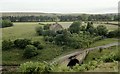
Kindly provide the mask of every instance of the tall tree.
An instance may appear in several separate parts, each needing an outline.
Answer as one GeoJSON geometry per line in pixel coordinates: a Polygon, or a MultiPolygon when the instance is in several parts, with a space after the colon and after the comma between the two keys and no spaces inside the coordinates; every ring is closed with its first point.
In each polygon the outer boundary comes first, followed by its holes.
{"type": "Polygon", "coordinates": [[[68,30],[72,33],[79,33],[81,24],[82,23],[78,21],[74,21],[76,22],[73,22],[70,26],[68,30]]]}

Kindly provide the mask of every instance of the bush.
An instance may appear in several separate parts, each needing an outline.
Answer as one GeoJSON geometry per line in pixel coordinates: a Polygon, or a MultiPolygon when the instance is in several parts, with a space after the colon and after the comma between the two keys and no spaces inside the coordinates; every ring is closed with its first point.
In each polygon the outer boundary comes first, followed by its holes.
{"type": "Polygon", "coordinates": [[[57,64],[50,64],[46,62],[40,63],[42,62],[27,62],[25,63],[20,65],[20,67],[18,69],[19,72],[25,72],[23,73],[34,74],[34,73],[37,74],[35,73],[39,74],[40,73],[41,74],[43,71],[43,74],[47,74],[51,72],[55,72],[58,71],[59,68],[58,68],[57,64]]]}
{"type": "Polygon", "coordinates": [[[40,63],[36,62],[35,63],[31,62],[27,62],[25,63],[20,65],[19,69],[18,70],[18,71],[23,72],[27,73],[26,72],[29,74],[30,73],[31,74],[39,72],[44,72],[45,70],[46,65],[44,63],[40,63]]]}
{"type": "Polygon", "coordinates": [[[45,36],[44,39],[45,41],[52,42],[54,41],[54,38],[49,36],[45,36]]]}
{"type": "Polygon", "coordinates": [[[99,27],[98,25],[96,30],[98,35],[102,36],[106,36],[108,31],[108,28],[107,30],[106,26],[103,25],[99,25],[99,27]]]}
{"type": "Polygon", "coordinates": [[[68,28],[71,33],[79,33],[81,24],[81,22],[76,21],[72,23],[69,28],[68,28]]]}
{"type": "Polygon", "coordinates": [[[106,62],[113,62],[115,59],[116,58],[115,53],[111,53],[108,55],[104,55],[102,58],[103,61],[106,62]]]}
{"type": "Polygon", "coordinates": [[[15,46],[19,48],[24,48],[28,45],[31,44],[31,40],[27,39],[16,39],[14,42],[15,46]]]}
{"type": "Polygon", "coordinates": [[[36,27],[36,33],[39,35],[43,35],[44,30],[43,29],[40,25],[39,27],[36,27]]]}
{"type": "Polygon", "coordinates": [[[43,32],[43,36],[53,36],[53,38],[56,34],[55,31],[49,30],[44,30],[43,32]]]}
{"type": "Polygon", "coordinates": [[[43,49],[44,47],[39,41],[35,41],[31,44],[34,46],[38,49],[43,49]]]}
{"type": "Polygon", "coordinates": [[[97,33],[96,32],[96,31],[93,25],[93,22],[88,22],[87,24],[86,31],[90,33],[91,34],[97,33]]]}
{"type": "Polygon", "coordinates": [[[107,36],[110,38],[119,37],[120,37],[120,27],[119,29],[112,31],[109,32],[107,36]]]}
{"type": "Polygon", "coordinates": [[[37,47],[37,49],[43,49],[45,47],[43,45],[39,44],[37,47]]]}
{"type": "Polygon", "coordinates": [[[23,57],[28,59],[37,55],[38,55],[37,50],[37,48],[32,45],[27,45],[24,51],[23,56],[23,57]]]}
{"type": "Polygon", "coordinates": [[[14,43],[10,40],[4,40],[2,43],[2,50],[6,50],[11,49],[14,45],[14,43]]]}
{"type": "Polygon", "coordinates": [[[45,29],[43,30],[49,30],[49,28],[51,24],[45,24],[43,28],[45,29]]]}
{"type": "Polygon", "coordinates": [[[35,41],[31,44],[34,45],[35,47],[39,47],[37,46],[41,44],[39,41],[35,41]]]}
{"type": "Polygon", "coordinates": [[[0,24],[0,27],[5,28],[5,27],[9,27],[13,26],[13,23],[11,21],[7,20],[2,20],[2,24],[0,24]]]}

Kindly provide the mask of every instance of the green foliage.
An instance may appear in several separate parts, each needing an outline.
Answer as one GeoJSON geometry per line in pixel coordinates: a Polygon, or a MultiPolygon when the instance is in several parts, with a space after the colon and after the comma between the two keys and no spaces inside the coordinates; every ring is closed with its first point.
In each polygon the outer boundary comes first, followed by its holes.
{"type": "Polygon", "coordinates": [[[110,38],[116,37],[120,37],[120,28],[116,29],[118,30],[110,31],[107,36],[110,38]]]}
{"type": "Polygon", "coordinates": [[[19,69],[17,70],[20,72],[27,73],[31,73],[32,74],[32,73],[45,72],[45,67],[46,67],[45,63],[33,62],[27,62],[25,63],[20,65],[19,69]]]}
{"type": "Polygon", "coordinates": [[[19,72],[24,72],[25,74],[25,72],[33,74],[31,73],[42,73],[40,72],[47,74],[45,73],[56,72],[59,70],[58,65],[54,63],[52,64],[50,64],[46,62],[40,63],[42,62],[27,62],[25,63],[20,65],[20,67],[18,69],[19,72]]]}
{"type": "Polygon", "coordinates": [[[97,26],[97,27],[96,31],[97,29],[97,34],[101,36],[106,36],[108,31],[109,30],[105,27],[107,26],[101,25],[97,26]]]}
{"type": "Polygon", "coordinates": [[[77,21],[75,22],[74,22],[70,25],[69,30],[71,33],[79,33],[81,24],[82,23],[77,21]]]}
{"type": "Polygon", "coordinates": [[[43,49],[45,47],[41,44],[40,43],[37,47],[37,49],[43,49]]]}
{"type": "Polygon", "coordinates": [[[9,27],[13,26],[13,23],[11,21],[7,20],[2,20],[2,23],[1,21],[0,23],[1,23],[0,26],[0,27],[5,28],[5,27],[9,27]]]}
{"type": "Polygon", "coordinates": [[[43,35],[43,29],[40,25],[39,27],[36,27],[36,33],[39,35],[43,35]]]}
{"type": "Polygon", "coordinates": [[[92,36],[91,36],[88,34],[81,33],[79,34],[72,34],[69,38],[69,43],[68,41],[69,44],[68,45],[74,48],[79,49],[77,48],[82,48],[89,47],[89,46],[93,41],[92,36]]]}
{"type": "Polygon", "coordinates": [[[95,42],[103,39],[103,37],[102,36],[98,36],[94,38],[93,41],[95,42]]]}
{"type": "Polygon", "coordinates": [[[13,41],[9,40],[5,40],[3,41],[2,42],[2,50],[8,50],[12,48],[13,48],[14,44],[13,41]]]}
{"type": "Polygon", "coordinates": [[[43,49],[45,47],[38,41],[33,41],[32,45],[36,47],[38,49],[43,49]]]}
{"type": "Polygon", "coordinates": [[[43,32],[43,36],[55,36],[56,34],[56,32],[52,30],[44,30],[43,32]]]}
{"type": "Polygon", "coordinates": [[[73,71],[78,72],[82,72],[90,70],[94,70],[97,66],[98,65],[98,61],[90,61],[89,63],[80,65],[78,64],[73,67],[73,71]]]}
{"type": "Polygon", "coordinates": [[[86,26],[84,25],[85,26],[81,26],[81,31],[84,31],[82,32],[86,31],[86,26]]]}
{"type": "Polygon", "coordinates": [[[115,47],[111,47],[104,49],[106,48],[102,48],[102,52],[101,53],[101,48],[97,50],[97,49],[93,51],[90,51],[84,61],[84,63],[88,63],[88,62],[93,60],[107,62],[111,62],[115,61],[113,60],[118,61],[117,58],[118,53],[117,55],[118,52],[116,47],[118,46],[113,46],[115,47]],[[97,56],[96,57],[96,55],[97,55],[97,56]]]}
{"type": "Polygon", "coordinates": [[[88,22],[87,25],[86,30],[87,30],[92,27],[93,27],[93,23],[92,22],[88,22]]]}
{"type": "Polygon", "coordinates": [[[44,40],[48,42],[53,42],[54,41],[54,37],[50,36],[46,36],[45,35],[44,40]]]}
{"type": "Polygon", "coordinates": [[[113,62],[115,59],[115,55],[117,54],[113,53],[108,54],[110,55],[105,55],[102,57],[100,58],[105,62],[113,62]]]}
{"type": "Polygon", "coordinates": [[[69,36],[71,35],[69,31],[65,30],[63,30],[62,34],[58,34],[54,37],[56,38],[54,39],[56,44],[59,45],[67,45],[69,41],[69,36]]]}
{"type": "Polygon", "coordinates": [[[38,47],[39,44],[42,44],[38,41],[33,41],[32,44],[33,45],[36,47],[38,47]]]}
{"type": "Polygon", "coordinates": [[[88,22],[87,24],[86,31],[90,33],[91,34],[95,34],[96,32],[96,30],[94,26],[93,27],[93,22],[88,22]]]}
{"type": "Polygon", "coordinates": [[[15,46],[19,48],[24,48],[28,45],[31,44],[31,40],[27,39],[16,39],[14,42],[15,46]]]}
{"type": "Polygon", "coordinates": [[[43,29],[45,30],[49,30],[50,24],[45,24],[47,25],[44,25],[43,29]]]}
{"type": "Polygon", "coordinates": [[[36,27],[36,32],[38,35],[47,36],[55,36],[56,34],[56,32],[52,30],[49,30],[49,25],[45,25],[44,27],[38,26],[40,27],[36,27]]]}
{"type": "Polygon", "coordinates": [[[23,57],[28,59],[37,55],[38,55],[37,50],[37,48],[32,45],[27,45],[24,51],[23,56],[23,57]]]}

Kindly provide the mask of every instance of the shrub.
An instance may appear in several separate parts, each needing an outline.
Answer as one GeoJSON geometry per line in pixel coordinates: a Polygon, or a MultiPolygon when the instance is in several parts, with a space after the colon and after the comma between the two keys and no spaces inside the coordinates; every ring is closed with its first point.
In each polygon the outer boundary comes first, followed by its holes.
{"type": "Polygon", "coordinates": [[[96,30],[98,35],[102,36],[106,36],[108,31],[108,28],[107,30],[106,26],[103,25],[99,25],[99,27],[98,25],[96,30]]]}
{"type": "Polygon", "coordinates": [[[20,67],[18,69],[19,73],[20,72],[31,74],[35,74],[33,73],[37,74],[36,73],[38,74],[43,72],[43,74],[46,73],[44,74],[48,74],[50,72],[54,72],[58,71],[58,67],[57,64],[51,64],[44,62],[43,63],[39,62],[27,62],[25,63],[20,65],[20,67]]]}
{"type": "Polygon", "coordinates": [[[37,52],[37,48],[32,45],[27,45],[24,51],[23,56],[23,57],[28,59],[37,55],[38,53],[37,52]]]}
{"type": "Polygon", "coordinates": [[[45,36],[44,39],[45,41],[52,42],[54,41],[54,38],[49,36],[45,36]]]}
{"type": "Polygon", "coordinates": [[[81,22],[76,21],[72,23],[69,28],[68,28],[71,33],[79,33],[81,24],[81,22]]]}
{"type": "Polygon", "coordinates": [[[35,41],[31,44],[34,46],[38,49],[43,49],[44,47],[39,41],[35,41]]]}
{"type": "Polygon", "coordinates": [[[120,28],[116,29],[118,30],[110,31],[107,36],[110,38],[116,37],[120,37],[120,28]]]}
{"type": "Polygon", "coordinates": [[[35,63],[31,62],[27,62],[25,63],[20,65],[20,66],[18,70],[18,71],[23,72],[25,72],[26,74],[26,72],[31,74],[39,72],[44,72],[45,70],[45,66],[47,66],[43,63],[33,62],[35,63]]]}
{"type": "Polygon", "coordinates": [[[11,49],[14,45],[14,43],[10,40],[4,40],[2,43],[2,50],[6,50],[11,49]]]}
{"type": "Polygon", "coordinates": [[[37,49],[43,49],[45,47],[43,45],[39,44],[37,47],[37,49]]]}
{"type": "Polygon", "coordinates": [[[9,27],[13,26],[13,23],[11,21],[7,20],[2,20],[2,24],[0,24],[0,27],[5,28],[5,27],[9,27]]]}
{"type": "Polygon", "coordinates": [[[90,33],[90,34],[94,34],[96,31],[93,25],[93,22],[88,22],[87,24],[86,31],[90,33]]]}
{"type": "Polygon", "coordinates": [[[40,25],[39,27],[36,27],[36,33],[39,35],[43,35],[44,30],[43,29],[40,25]]]}
{"type": "Polygon", "coordinates": [[[49,30],[49,28],[51,24],[45,24],[43,28],[45,29],[43,30],[49,30]]]}
{"type": "Polygon", "coordinates": [[[51,30],[44,30],[43,35],[44,36],[53,36],[53,38],[56,34],[55,31],[51,30]]]}
{"type": "Polygon", "coordinates": [[[116,58],[115,53],[111,53],[108,55],[104,55],[102,58],[103,61],[106,62],[113,62],[115,59],[116,58]]]}
{"type": "Polygon", "coordinates": [[[31,40],[27,39],[16,39],[14,42],[15,46],[20,48],[24,48],[28,45],[31,44],[31,40]]]}
{"type": "Polygon", "coordinates": [[[41,44],[39,41],[35,41],[31,44],[34,45],[35,47],[39,47],[37,46],[41,44]]]}

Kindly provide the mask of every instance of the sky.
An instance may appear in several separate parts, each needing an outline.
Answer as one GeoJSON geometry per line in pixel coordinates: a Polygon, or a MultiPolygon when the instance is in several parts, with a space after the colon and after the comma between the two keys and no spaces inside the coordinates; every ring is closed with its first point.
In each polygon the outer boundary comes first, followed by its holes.
{"type": "Polygon", "coordinates": [[[36,12],[51,13],[84,13],[95,14],[104,13],[102,14],[107,13],[117,13],[118,11],[118,4],[119,0],[0,0],[0,12],[36,12]]]}

